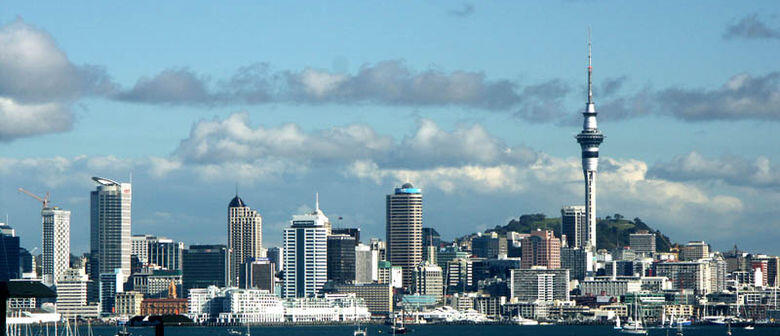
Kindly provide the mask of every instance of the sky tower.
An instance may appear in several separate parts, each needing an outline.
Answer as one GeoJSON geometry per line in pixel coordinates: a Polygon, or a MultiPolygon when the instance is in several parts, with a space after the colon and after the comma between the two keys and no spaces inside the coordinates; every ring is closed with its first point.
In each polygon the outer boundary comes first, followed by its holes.
{"type": "Polygon", "coordinates": [[[585,181],[585,200],[586,222],[586,229],[588,233],[588,241],[583,244],[587,250],[595,251],[596,245],[596,174],[598,166],[599,146],[603,141],[605,137],[597,127],[597,122],[596,118],[597,114],[593,99],[592,80],[591,43],[589,31],[588,38],[588,75],[587,79],[588,91],[588,97],[585,110],[583,113],[584,118],[583,129],[576,137],[578,143],[580,144],[582,152],[582,165],[585,181]]]}

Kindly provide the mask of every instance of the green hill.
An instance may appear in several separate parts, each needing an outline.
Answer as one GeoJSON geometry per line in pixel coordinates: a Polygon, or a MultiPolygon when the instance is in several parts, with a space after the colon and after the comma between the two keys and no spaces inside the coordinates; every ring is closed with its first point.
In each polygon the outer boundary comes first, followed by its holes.
{"type": "MultiPolygon", "coordinates": [[[[625,219],[621,214],[617,214],[604,218],[599,218],[597,224],[597,248],[602,249],[613,249],[619,246],[629,246],[629,234],[644,230],[656,234],[656,244],[658,252],[668,252],[672,245],[671,241],[659,231],[651,228],[639,218],[635,218],[632,220],[625,219]]],[[[494,227],[486,232],[497,232],[503,234],[510,231],[522,233],[529,233],[537,229],[547,230],[551,230],[555,232],[556,236],[560,237],[560,231],[561,221],[560,217],[548,218],[543,214],[528,214],[520,216],[518,219],[512,219],[507,225],[494,227]]]]}

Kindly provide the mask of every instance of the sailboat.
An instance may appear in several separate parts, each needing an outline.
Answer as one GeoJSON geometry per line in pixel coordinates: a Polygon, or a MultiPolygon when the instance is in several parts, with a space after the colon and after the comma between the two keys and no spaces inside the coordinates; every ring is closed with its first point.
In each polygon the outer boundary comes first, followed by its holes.
{"type": "Polygon", "coordinates": [[[647,330],[643,327],[639,313],[639,309],[638,300],[637,296],[635,294],[634,303],[634,319],[630,318],[620,331],[622,333],[636,335],[647,335],[647,330]]]}
{"type": "Polygon", "coordinates": [[[358,320],[357,313],[357,301],[356,301],[352,304],[354,304],[354,314],[353,318],[355,319],[356,328],[353,332],[353,336],[367,336],[367,328],[362,328],[361,330],[360,324],[358,320]]]}
{"type": "Polygon", "coordinates": [[[405,317],[404,312],[402,309],[401,322],[399,326],[397,323],[397,318],[394,318],[393,323],[391,327],[392,333],[393,335],[404,334],[407,332],[407,328],[404,325],[404,319],[405,317]]]}
{"type": "Polygon", "coordinates": [[[676,336],[684,336],[682,328],[682,322],[681,324],[678,320],[677,325],[677,329],[676,336]]]}
{"type": "Polygon", "coordinates": [[[620,330],[622,329],[621,324],[620,317],[616,315],[615,324],[616,325],[612,328],[616,330],[620,330]]]}
{"type": "Polygon", "coordinates": [[[732,334],[731,328],[731,324],[729,321],[727,324],[727,335],[731,336],[732,334]]]}

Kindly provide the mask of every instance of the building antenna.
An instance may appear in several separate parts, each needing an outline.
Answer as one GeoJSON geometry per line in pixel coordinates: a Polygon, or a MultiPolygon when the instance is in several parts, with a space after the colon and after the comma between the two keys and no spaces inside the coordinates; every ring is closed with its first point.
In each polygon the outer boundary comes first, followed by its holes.
{"type": "Polygon", "coordinates": [[[319,201],[318,192],[315,192],[315,212],[319,212],[319,201]]]}
{"type": "Polygon", "coordinates": [[[592,64],[591,41],[591,28],[589,25],[588,28],[587,38],[588,52],[588,104],[592,103],[593,101],[592,96],[593,98],[592,87],[592,64]]]}

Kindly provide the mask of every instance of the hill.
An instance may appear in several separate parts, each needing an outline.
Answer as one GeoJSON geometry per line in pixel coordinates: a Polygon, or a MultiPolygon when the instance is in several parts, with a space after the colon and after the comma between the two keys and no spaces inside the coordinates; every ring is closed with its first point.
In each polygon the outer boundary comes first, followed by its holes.
{"type": "MultiPolygon", "coordinates": [[[[597,219],[597,235],[598,249],[606,249],[610,250],[616,247],[629,245],[629,234],[644,230],[656,234],[656,244],[658,252],[668,252],[672,245],[668,237],[664,235],[659,231],[651,228],[638,217],[630,220],[619,214],[597,219]]],[[[518,219],[513,219],[507,224],[503,226],[498,226],[486,232],[497,232],[501,234],[511,231],[522,233],[529,233],[537,229],[547,230],[551,230],[555,232],[556,236],[560,237],[561,221],[561,217],[548,218],[543,214],[528,214],[520,216],[518,219]]]]}

